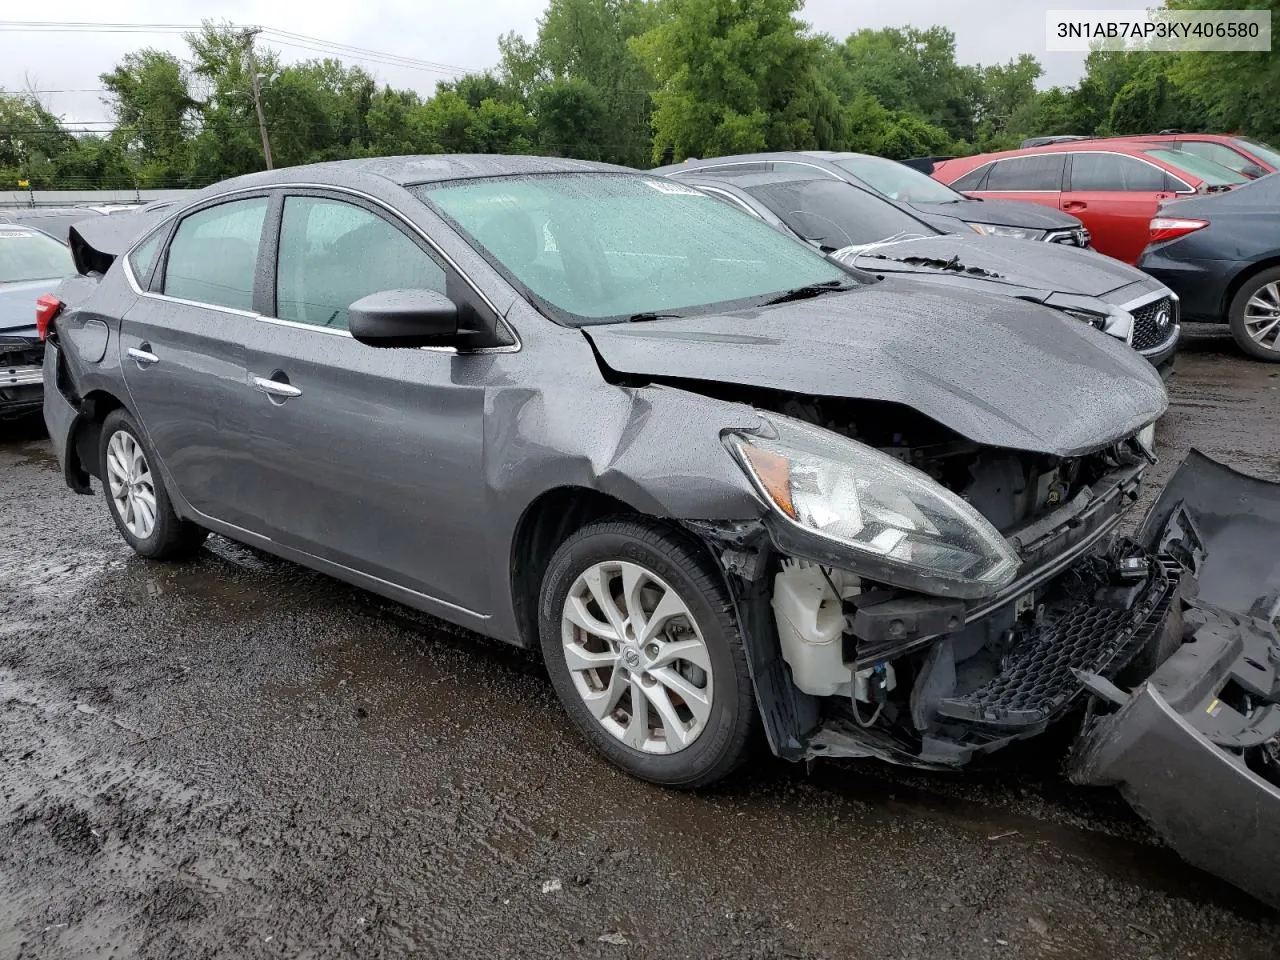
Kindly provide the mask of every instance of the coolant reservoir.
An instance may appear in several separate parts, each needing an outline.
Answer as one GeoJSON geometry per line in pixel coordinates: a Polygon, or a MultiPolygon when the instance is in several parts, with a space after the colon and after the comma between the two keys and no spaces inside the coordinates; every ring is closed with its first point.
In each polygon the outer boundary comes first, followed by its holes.
{"type": "Polygon", "coordinates": [[[840,598],[858,594],[860,586],[857,576],[837,570],[831,571],[831,584],[819,567],[806,561],[787,560],[776,577],[772,600],[783,657],[790,667],[795,684],[802,691],[811,695],[826,696],[849,692],[852,674],[843,661],[841,637],[844,629],[844,617],[840,598]],[[839,597],[832,588],[832,583],[839,592],[839,597]]]}

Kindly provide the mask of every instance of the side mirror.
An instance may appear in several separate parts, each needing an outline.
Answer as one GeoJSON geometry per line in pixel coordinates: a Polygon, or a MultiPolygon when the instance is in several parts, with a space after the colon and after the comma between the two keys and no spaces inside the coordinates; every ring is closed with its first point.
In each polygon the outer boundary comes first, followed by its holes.
{"type": "Polygon", "coordinates": [[[373,347],[455,346],[459,337],[457,305],[438,291],[426,289],[401,289],[377,292],[364,297],[349,306],[349,330],[355,340],[373,347]]]}
{"type": "Polygon", "coordinates": [[[1267,171],[1257,164],[1248,163],[1240,170],[1241,174],[1251,179],[1257,179],[1267,175],[1267,171]]]}

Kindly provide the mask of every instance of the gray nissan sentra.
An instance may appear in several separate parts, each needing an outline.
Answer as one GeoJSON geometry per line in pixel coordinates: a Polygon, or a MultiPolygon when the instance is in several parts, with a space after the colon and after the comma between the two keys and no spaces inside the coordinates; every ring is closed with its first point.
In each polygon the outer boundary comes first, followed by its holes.
{"type": "Polygon", "coordinates": [[[96,477],[121,536],[145,558],[188,557],[211,531],[298,562],[503,641],[539,649],[570,720],[606,758],[639,777],[679,788],[710,784],[744,761],[757,733],[783,758],[870,757],[932,770],[961,768],[1067,718],[1081,726],[1070,768],[1078,782],[1117,785],[1188,858],[1276,901],[1280,850],[1280,639],[1277,489],[1193,454],[1133,538],[1116,532],[1152,461],[1154,424],[1167,407],[1163,385],[1140,356],[1101,332],[1032,303],[842,267],[757,220],[674,180],[594,163],[517,157],[421,157],[355,161],[257,174],[219,184],[168,210],[77,224],[70,237],[78,274],[63,283],[46,321],[45,416],[70,487],[88,494],[96,477]],[[1209,793],[1179,786],[1211,777],[1209,793]]]}

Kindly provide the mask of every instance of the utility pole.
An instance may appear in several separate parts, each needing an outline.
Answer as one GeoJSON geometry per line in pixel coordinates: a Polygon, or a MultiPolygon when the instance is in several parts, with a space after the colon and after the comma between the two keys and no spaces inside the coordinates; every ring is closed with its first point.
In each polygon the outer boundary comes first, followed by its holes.
{"type": "Polygon", "coordinates": [[[253,99],[259,125],[266,167],[267,171],[273,169],[272,157],[266,122],[261,101],[257,64],[254,49],[254,40],[261,28],[247,28],[243,32],[249,71],[250,71],[253,99]]]}

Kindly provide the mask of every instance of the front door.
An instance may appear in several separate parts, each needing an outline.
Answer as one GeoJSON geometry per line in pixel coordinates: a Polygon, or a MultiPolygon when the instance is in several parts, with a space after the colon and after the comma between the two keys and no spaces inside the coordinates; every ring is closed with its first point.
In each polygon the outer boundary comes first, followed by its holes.
{"type": "Polygon", "coordinates": [[[485,576],[483,447],[484,375],[493,358],[444,350],[373,348],[353,340],[347,329],[347,307],[362,296],[383,290],[428,288],[458,296],[441,262],[408,229],[372,206],[333,197],[296,195],[284,198],[275,276],[275,315],[255,322],[246,358],[255,400],[251,413],[255,464],[249,501],[255,514],[253,527],[283,544],[465,610],[487,613],[491,602],[485,576]]]}
{"type": "Polygon", "coordinates": [[[1136,158],[1116,153],[1082,152],[1072,154],[1068,175],[1068,188],[1061,194],[1061,209],[1081,220],[1091,233],[1093,247],[1099,252],[1132,264],[1136,263],[1148,243],[1150,222],[1162,201],[1175,195],[1163,168],[1136,158]]]}
{"type": "Polygon", "coordinates": [[[221,203],[190,214],[180,222],[157,269],[157,277],[122,317],[119,358],[132,404],[151,443],[180,494],[201,514],[241,526],[245,518],[239,494],[251,455],[245,415],[248,402],[244,342],[255,321],[253,306],[256,269],[269,200],[264,196],[221,203]]]}

